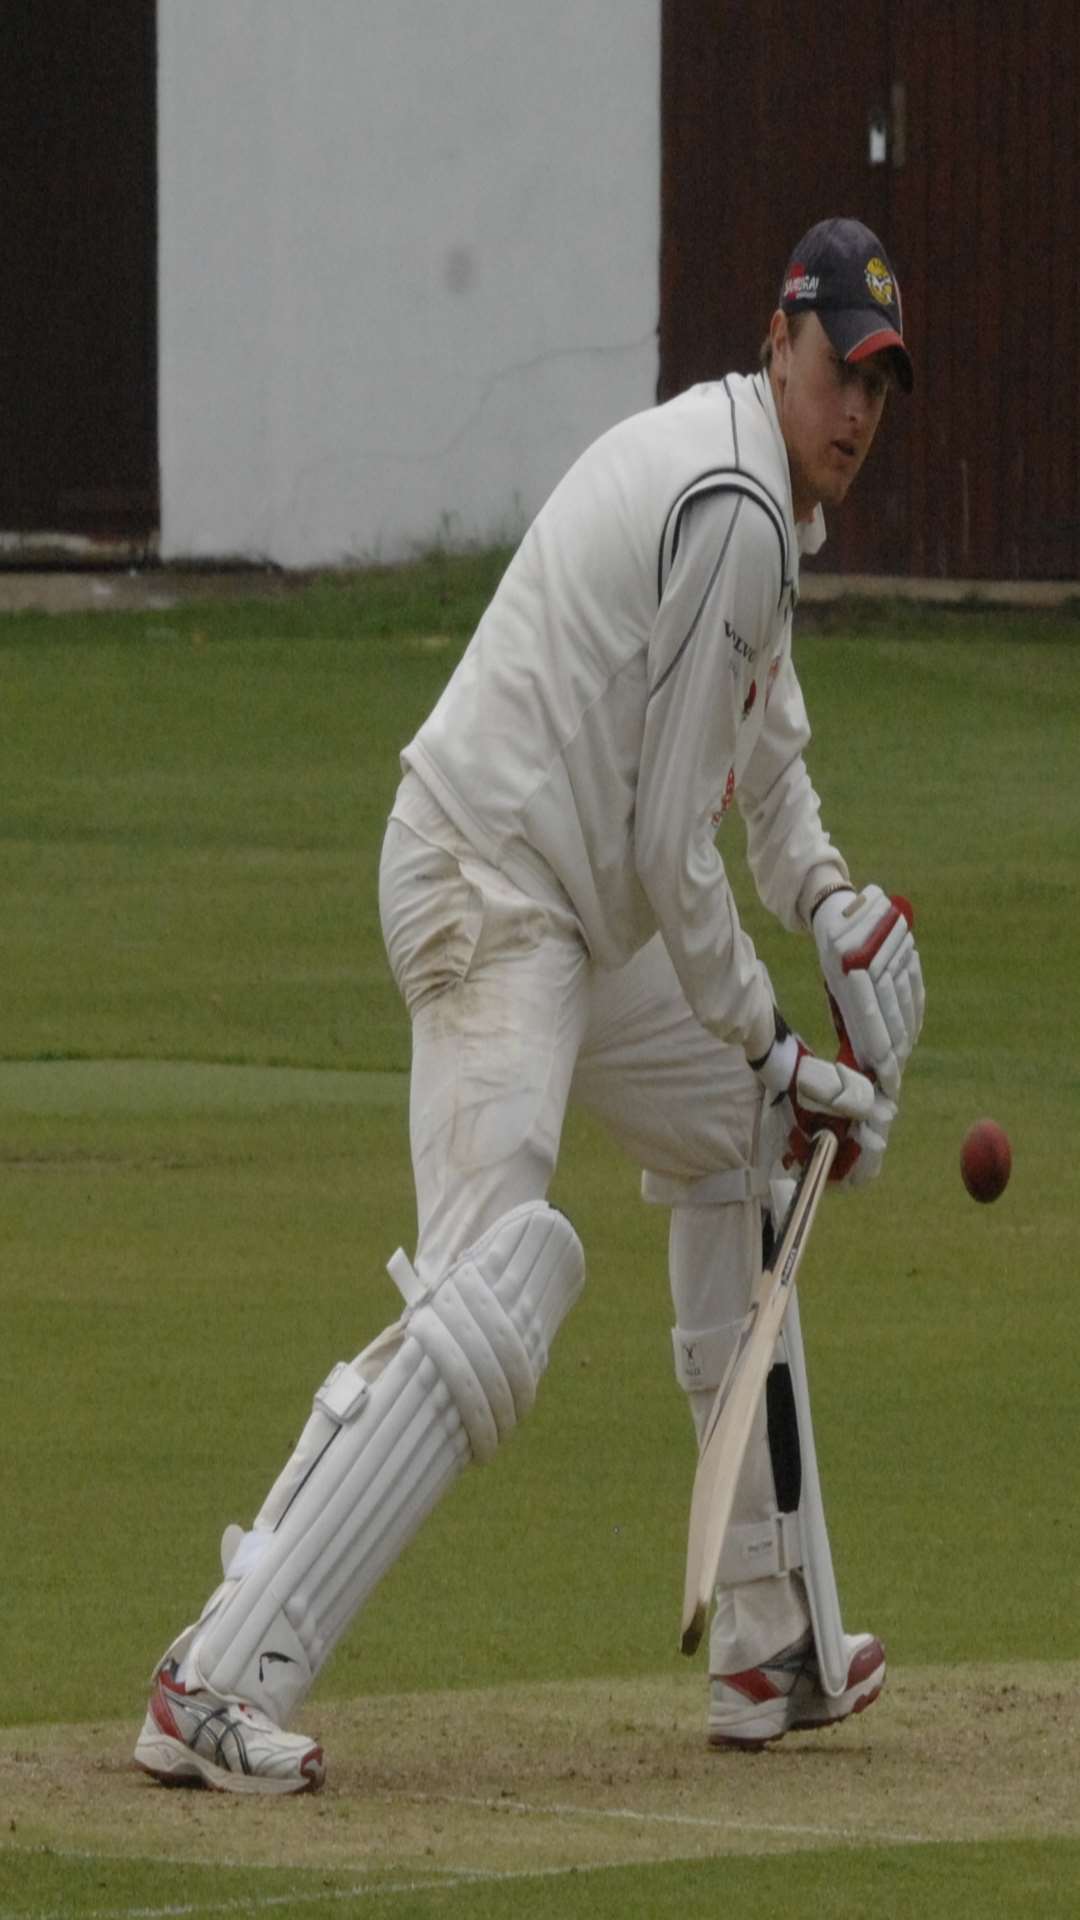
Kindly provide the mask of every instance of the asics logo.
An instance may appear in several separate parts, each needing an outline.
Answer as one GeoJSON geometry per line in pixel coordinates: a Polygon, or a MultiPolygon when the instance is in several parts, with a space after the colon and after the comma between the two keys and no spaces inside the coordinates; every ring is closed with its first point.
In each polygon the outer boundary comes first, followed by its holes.
{"type": "Polygon", "coordinates": [[[259,1656],[259,1679],[262,1684],[264,1680],[264,1665],[271,1663],[296,1664],[292,1657],[276,1651],[269,1650],[259,1656]]]}

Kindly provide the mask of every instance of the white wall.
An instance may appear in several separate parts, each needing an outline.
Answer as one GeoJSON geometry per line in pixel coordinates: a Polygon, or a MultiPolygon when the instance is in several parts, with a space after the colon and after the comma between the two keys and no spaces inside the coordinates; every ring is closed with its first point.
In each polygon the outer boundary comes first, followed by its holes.
{"type": "Polygon", "coordinates": [[[428,543],[514,537],[582,446],[618,417],[653,402],[657,369],[659,209],[659,0],[159,0],[161,551],[166,558],[265,557],[290,567],[403,556],[428,543]]]}

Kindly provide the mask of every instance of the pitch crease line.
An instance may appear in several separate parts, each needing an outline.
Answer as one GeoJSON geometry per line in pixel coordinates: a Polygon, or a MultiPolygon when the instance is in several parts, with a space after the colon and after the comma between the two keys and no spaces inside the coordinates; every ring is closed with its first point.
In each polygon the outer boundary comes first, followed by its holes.
{"type": "MultiPolygon", "coordinates": [[[[445,1870],[440,1876],[373,1886],[361,1884],[306,1894],[298,1891],[282,1894],[243,1896],[215,1902],[93,1909],[84,1914],[83,1920],[193,1920],[197,1916],[262,1913],[285,1907],[306,1907],[351,1901],[389,1898],[431,1891],[448,1891],[462,1886],[525,1881],[611,1871],[621,1864],[605,1861],[516,1871],[469,1869],[445,1870]]],[[[69,1909],[35,1912],[25,1909],[0,1908],[0,1920],[69,1920],[69,1909]]]]}
{"type": "MultiPolygon", "coordinates": [[[[90,1910],[83,1920],[191,1920],[192,1916],[259,1913],[290,1906],[305,1907],[366,1898],[390,1897],[421,1892],[450,1890],[465,1881],[485,1877],[480,1875],[455,1873],[422,1880],[390,1883],[379,1887],[354,1886],[314,1892],[241,1896],[206,1903],[196,1902],[158,1906],[121,1907],[90,1910]]],[[[0,1920],[68,1920],[68,1910],[54,1910],[40,1915],[17,1909],[0,1909],[0,1920]]]]}
{"type": "MultiPolygon", "coordinates": [[[[638,1809],[579,1806],[571,1803],[533,1803],[517,1800],[445,1795],[396,1794],[383,1796],[388,1801],[405,1800],[414,1804],[472,1807],[495,1812],[508,1812],[560,1818],[572,1817],[634,1821],[644,1824],[678,1825],[720,1832],[777,1834],[791,1837],[818,1838],[828,1841],[864,1841],[868,1835],[865,1826],[846,1828],[760,1821],[743,1821],[688,1814],[645,1811],[638,1809]]],[[[875,1844],[915,1845],[932,1844],[932,1836],[875,1830],[872,1837],[875,1844]]]]}

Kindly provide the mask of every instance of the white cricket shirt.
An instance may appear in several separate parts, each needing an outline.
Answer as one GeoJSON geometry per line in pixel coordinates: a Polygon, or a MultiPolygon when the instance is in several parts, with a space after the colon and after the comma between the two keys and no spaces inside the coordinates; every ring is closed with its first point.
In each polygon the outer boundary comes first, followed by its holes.
{"type": "Polygon", "coordinates": [[[477,852],[529,890],[542,862],[571,902],[595,962],[619,967],[659,928],[694,1013],[709,1030],[761,1054],[772,1040],[772,1002],[763,971],[738,917],[715,839],[733,803],[746,819],[749,860],[760,897],[787,927],[798,928],[800,897],[808,880],[848,875],[823,828],[803,757],[810,726],[790,655],[791,618],[797,600],[800,545],[814,552],[824,539],[823,518],[795,527],[787,457],[765,373],[702,385],[619,424],[587,449],[554,491],[527,533],[437,705],[402,756],[477,852]]]}

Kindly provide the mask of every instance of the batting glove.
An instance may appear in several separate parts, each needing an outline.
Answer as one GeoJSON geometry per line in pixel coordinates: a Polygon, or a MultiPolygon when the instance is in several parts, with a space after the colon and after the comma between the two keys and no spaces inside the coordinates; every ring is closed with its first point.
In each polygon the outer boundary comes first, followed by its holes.
{"type": "Polygon", "coordinates": [[[851,1123],[869,1120],[875,1107],[875,1089],[868,1076],[843,1061],[829,1062],[811,1052],[802,1040],[792,1033],[777,1011],[776,1037],[766,1056],[749,1063],[775,1101],[786,1101],[792,1119],[784,1158],[787,1165],[807,1159],[815,1133],[827,1126],[838,1135],[840,1146],[829,1177],[839,1182],[850,1174],[861,1152],[853,1136],[851,1123]]]}
{"type": "Polygon", "coordinates": [[[898,897],[890,900],[877,885],[869,885],[860,892],[833,891],[821,898],[810,917],[820,962],[840,1032],[846,1029],[859,1064],[875,1075],[884,1094],[894,1101],[898,1095],[902,1072],[921,1030],[926,999],[920,961],[910,926],[911,908],[898,897]]]}
{"type": "Polygon", "coordinates": [[[890,1129],[898,1110],[897,1103],[878,1091],[870,1115],[867,1119],[852,1126],[849,1138],[841,1146],[841,1154],[848,1148],[853,1148],[854,1152],[843,1177],[845,1186],[854,1189],[864,1186],[879,1176],[888,1143],[890,1129]]]}

